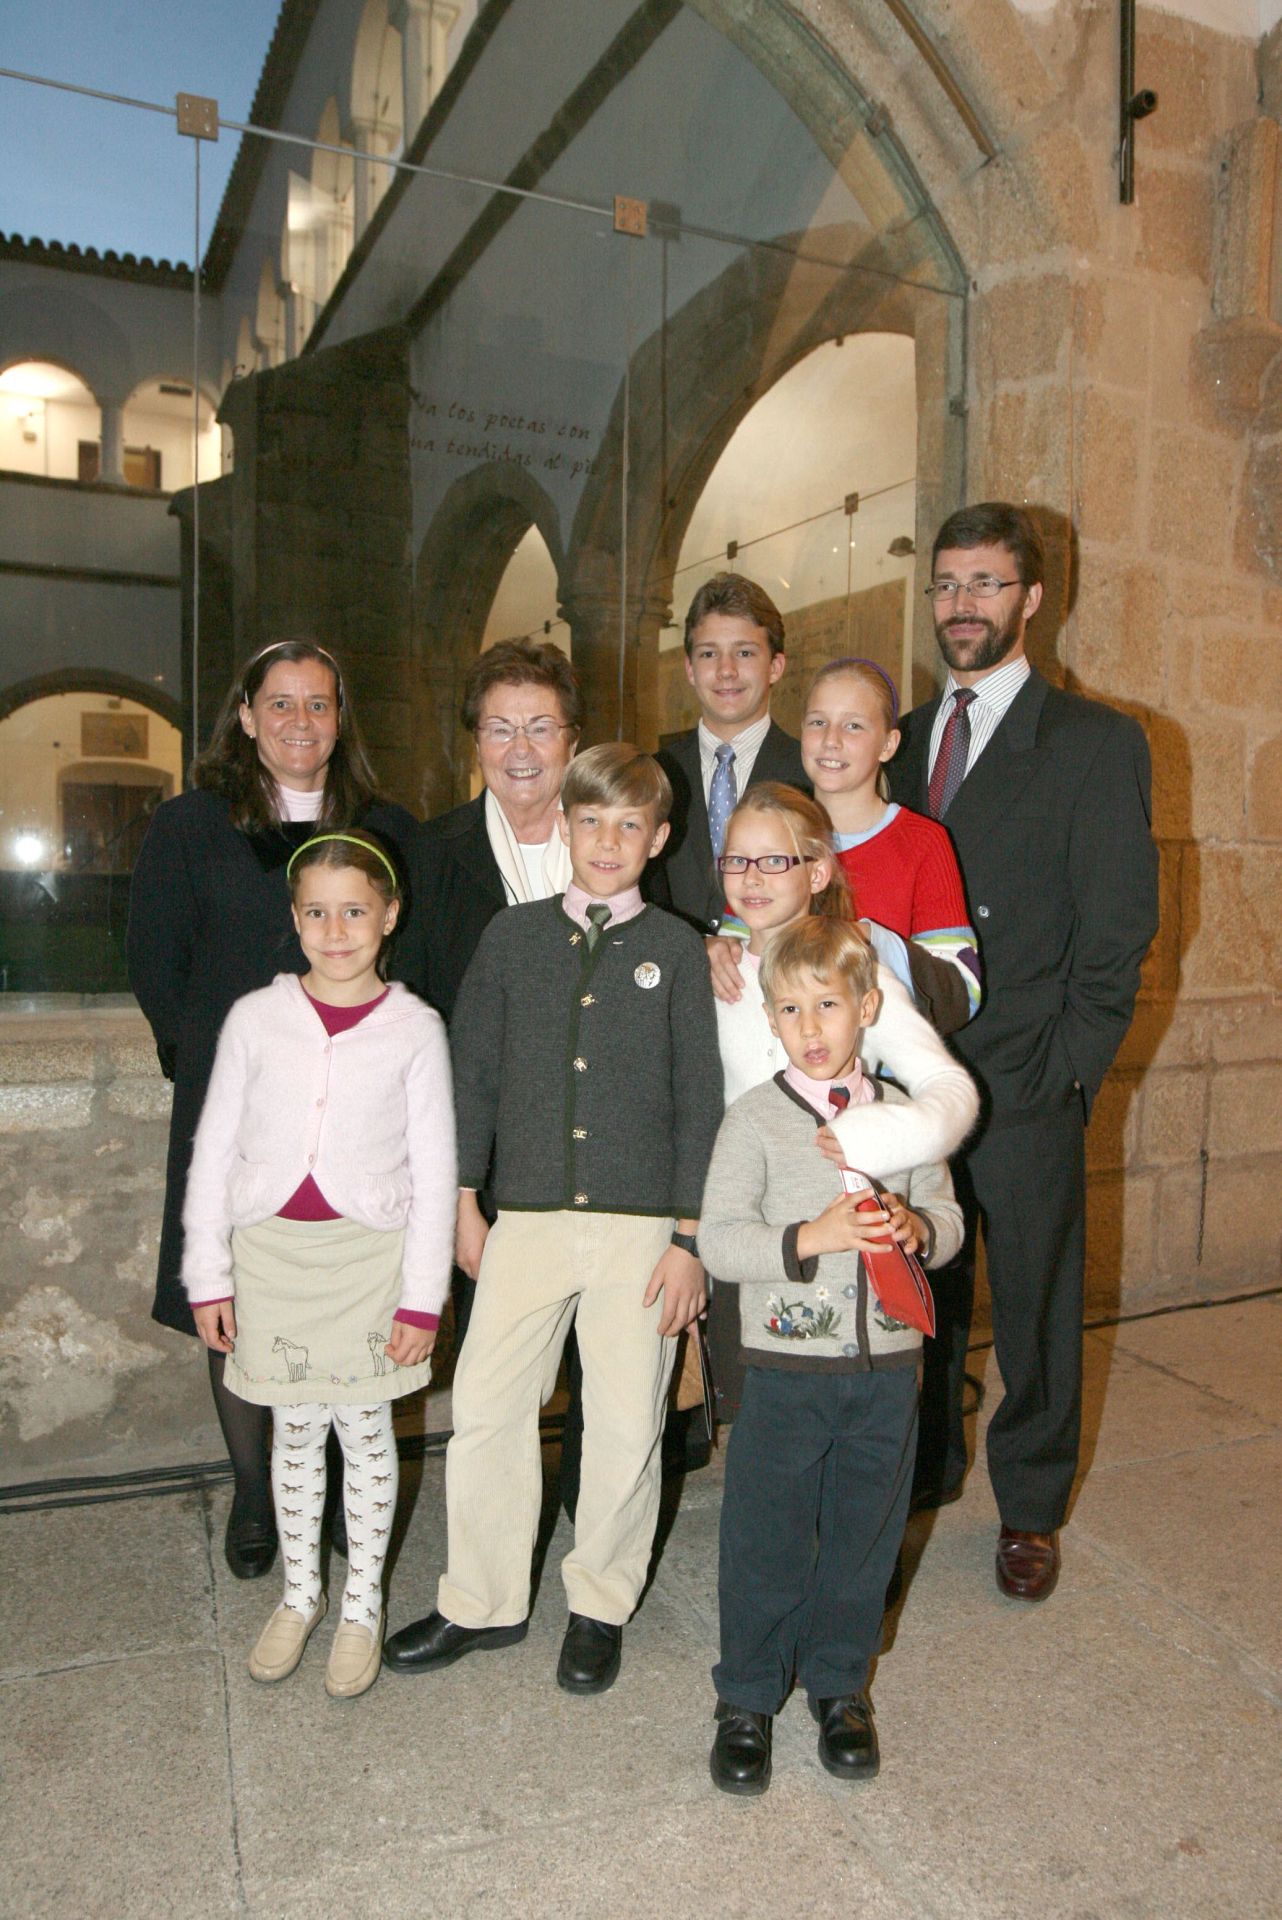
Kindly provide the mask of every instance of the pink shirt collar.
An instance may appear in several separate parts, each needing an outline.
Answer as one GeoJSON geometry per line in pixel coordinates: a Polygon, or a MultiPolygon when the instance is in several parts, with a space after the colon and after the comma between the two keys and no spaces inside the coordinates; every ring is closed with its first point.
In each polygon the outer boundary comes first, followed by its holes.
{"type": "MultiPolygon", "coordinates": [[[[639,887],[634,885],[619,894],[610,897],[601,903],[610,906],[610,918],[606,926],[622,924],[634,918],[642,912],[645,905],[639,887]]],[[[562,904],[567,915],[586,931],[589,925],[587,907],[597,902],[597,897],[589,894],[575,882],[571,882],[564,895],[562,904]]]]}
{"type": "MultiPolygon", "coordinates": [[[[830,1120],[836,1112],[830,1097],[831,1081],[815,1081],[790,1062],[784,1070],[784,1080],[814,1109],[830,1120]]],[[[836,1083],[849,1087],[851,1106],[869,1103],[875,1099],[875,1093],[871,1082],[863,1075],[860,1063],[856,1060],[853,1070],[836,1083]]]]}

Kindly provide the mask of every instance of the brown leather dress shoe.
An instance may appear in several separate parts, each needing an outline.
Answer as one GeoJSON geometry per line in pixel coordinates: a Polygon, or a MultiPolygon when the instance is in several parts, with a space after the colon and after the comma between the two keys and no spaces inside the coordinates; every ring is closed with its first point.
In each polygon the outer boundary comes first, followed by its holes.
{"type": "Polygon", "coordinates": [[[1026,1601],[1041,1601],[1051,1594],[1057,1582],[1061,1563],[1057,1532],[1045,1534],[1010,1528],[1003,1525],[1000,1532],[996,1556],[996,1579],[999,1590],[1008,1597],[1026,1601]]]}

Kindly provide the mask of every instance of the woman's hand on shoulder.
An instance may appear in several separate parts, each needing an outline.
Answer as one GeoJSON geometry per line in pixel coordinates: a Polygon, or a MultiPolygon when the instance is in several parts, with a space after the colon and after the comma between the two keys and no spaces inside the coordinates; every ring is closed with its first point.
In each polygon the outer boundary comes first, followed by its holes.
{"type": "Polygon", "coordinates": [[[199,1338],[213,1351],[227,1353],[234,1351],[236,1328],[234,1303],[230,1298],[192,1306],[192,1312],[199,1338]]]}
{"type": "Polygon", "coordinates": [[[391,1336],[384,1350],[387,1357],[400,1367],[411,1367],[419,1364],[433,1352],[438,1330],[420,1328],[405,1322],[394,1321],[391,1336]]]}
{"type": "Polygon", "coordinates": [[[743,943],[738,939],[719,936],[708,936],[705,941],[709,962],[712,988],[716,998],[726,1004],[733,1005],[742,997],[743,987],[741,976],[743,943]]]}

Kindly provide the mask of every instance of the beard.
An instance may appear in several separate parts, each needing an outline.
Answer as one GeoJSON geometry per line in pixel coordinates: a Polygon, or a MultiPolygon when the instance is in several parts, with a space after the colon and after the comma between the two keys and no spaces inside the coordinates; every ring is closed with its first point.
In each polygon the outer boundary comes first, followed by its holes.
{"type": "Polygon", "coordinates": [[[938,622],[936,628],[938,646],[946,663],[953,671],[980,672],[997,666],[1009,655],[1019,640],[1022,628],[1022,609],[1016,608],[999,624],[978,613],[971,616],[966,624],[982,623],[984,630],[979,636],[954,637],[948,632],[950,621],[938,622]]]}

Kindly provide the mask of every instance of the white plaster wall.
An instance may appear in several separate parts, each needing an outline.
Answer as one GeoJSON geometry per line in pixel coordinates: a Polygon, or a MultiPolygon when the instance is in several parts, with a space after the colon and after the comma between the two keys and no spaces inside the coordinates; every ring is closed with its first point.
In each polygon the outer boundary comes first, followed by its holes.
{"type": "MultiPolygon", "coordinates": [[[[1179,17],[1228,35],[1255,40],[1269,32],[1282,16],[1282,0],[1163,0],[1151,10],[1179,17]]],[[[1018,11],[1029,17],[1042,17],[1054,14],[1058,7],[1080,9],[1080,0],[1011,0],[1018,11]]]]}
{"type": "MultiPolygon", "coordinates": [[[[193,294],[85,272],[0,260],[0,369],[26,359],[50,359],[79,374],[99,402],[123,403],[144,382],[151,379],[193,379],[193,294]]],[[[214,327],[206,326],[202,359],[205,389],[211,398],[217,398],[220,361],[214,327]]]]}

